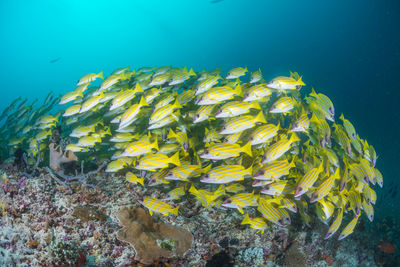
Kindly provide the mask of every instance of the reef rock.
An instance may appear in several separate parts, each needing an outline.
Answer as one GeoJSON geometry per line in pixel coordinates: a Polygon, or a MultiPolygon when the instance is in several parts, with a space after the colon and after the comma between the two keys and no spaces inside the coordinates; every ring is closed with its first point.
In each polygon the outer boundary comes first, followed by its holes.
{"type": "Polygon", "coordinates": [[[134,247],[136,252],[135,260],[139,261],[144,264],[151,264],[161,257],[170,258],[177,256],[181,257],[191,247],[193,240],[193,235],[188,231],[180,227],[174,226],[159,222],[154,222],[153,218],[142,208],[128,207],[121,209],[118,214],[119,221],[125,227],[118,232],[118,239],[128,242],[134,247]]]}

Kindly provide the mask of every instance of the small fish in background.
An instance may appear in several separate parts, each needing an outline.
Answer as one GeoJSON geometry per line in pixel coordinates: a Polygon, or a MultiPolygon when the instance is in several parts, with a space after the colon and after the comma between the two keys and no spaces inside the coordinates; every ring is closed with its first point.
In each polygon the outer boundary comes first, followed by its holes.
{"type": "Polygon", "coordinates": [[[215,4],[223,1],[225,0],[214,0],[210,1],[211,4],[215,4]]]}
{"type": "Polygon", "coordinates": [[[58,62],[61,58],[62,57],[58,57],[58,58],[53,59],[48,62],[52,64],[58,62]]]}

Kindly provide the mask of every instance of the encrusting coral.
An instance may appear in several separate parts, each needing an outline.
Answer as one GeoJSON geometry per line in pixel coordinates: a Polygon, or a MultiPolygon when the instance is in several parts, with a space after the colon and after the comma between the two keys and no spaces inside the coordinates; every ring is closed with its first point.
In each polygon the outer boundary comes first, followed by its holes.
{"type": "Polygon", "coordinates": [[[177,256],[181,257],[191,247],[193,240],[193,235],[188,231],[182,228],[159,222],[160,223],[155,222],[151,216],[147,214],[143,208],[127,207],[121,209],[118,214],[119,219],[124,228],[118,232],[118,238],[129,243],[134,247],[136,252],[135,259],[145,264],[151,264],[161,257],[166,258],[171,258],[177,256]]]}

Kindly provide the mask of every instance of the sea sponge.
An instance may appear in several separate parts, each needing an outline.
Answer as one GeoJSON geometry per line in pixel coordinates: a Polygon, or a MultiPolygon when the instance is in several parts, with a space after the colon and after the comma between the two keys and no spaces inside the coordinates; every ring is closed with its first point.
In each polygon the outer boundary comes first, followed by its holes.
{"type": "Polygon", "coordinates": [[[134,247],[136,252],[135,259],[145,264],[151,264],[161,257],[170,258],[177,256],[181,257],[191,247],[193,240],[193,235],[188,231],[182,228],[159,222],[154,222],[153,218],[149,215],[148,215],[144,209],[136,207],[127,207],[121,209],[118,214],[119,221],[125,227],[118,232],[118,238],[129,243],[134,247]],[[168,244],[172,244],[174,245],[163,246],[165,245],[158,246],[166,240],[168,240],[168,244]]]}
{"type": "Polygon", "coordinates": [[[70,162],[76,162],[78,159],[76,155],[71,151],[66,150],[68,151],[63,152],[61,147],[59,145],[55,146],[54,142],[49,144],[50,154],[50,168],[54,170],[54,171],[58,171],[62,170],[62,164],[70,162]]]}

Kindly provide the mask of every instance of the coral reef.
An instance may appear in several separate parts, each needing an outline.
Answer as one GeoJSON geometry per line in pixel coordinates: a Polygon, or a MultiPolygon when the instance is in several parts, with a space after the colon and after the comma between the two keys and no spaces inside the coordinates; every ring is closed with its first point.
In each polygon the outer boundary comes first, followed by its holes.
{"type": "Polygon", "coordinates": [[[263,264],[264,262],[264,249],[260,247],[256,247],[252,248],[249,248],[243,251],[240,251],[239,256],[245,262],[253,264],[258,266],[263,264]]]}
{"type": "MultiPolygon", "coordinates": [[[[79,184],[61,185],[44,168],[31,179],[11,164],[4,163],[0,168],[5,179],[0,179],[0,199],[2,212],[0,216],[0,266],[56,266],[62,258],[71,255],[71,262],[82,262],[85,257],[85,266],[143,266],[144,262],[137,260],[137,252],[131,244],[120,240],[117,235],[122,229],[118,218],[121,208],[138,204],[145,194],[162,199],[167,197],[168,188],[145,188],[127,183],[123,177],[116,174],[92,173],[89,179],[93,187],[79,184]],[[62,252],[55,249],[57,244],[68,249],[62,252]],[[93,215],[86,216],[85,212],[93,215]]],[[[333,266],[377,266],[374,262],[381,263],[396,263],[397,255],[380,253],[376,246],[379,242],[379,237],[375,242],[364,242],[365,238],[371,235],[369,228],[365,232],[357,231],[349,238],[340,242],[333,239],[327,241],[323,239],[327,226],[319,221],[314,222],[308,227],[294,219],[291,227],[285,228],[273,225],[262,234],[257,234],[256,230],[248,228],[240,224],[242,217],[240,213],[233,210],[213,209],[202,209],[200,204],[189,198],[182,208],[178,217],[156,215],[152,217],[144,215],[150,219],[167,225],[183,227],[193,234],[193,243],[184,255],[171,258],[156,258],[154,265],[160,266],[287,266],[288,257],[298,257],[302,254],[308,266],[329,266],[328,261],[333,260],[333,266]]],[[[177,249],[178,243],[171,237],[164,236],[155,238],[155,245],[169,252],[177,249]]],[[[250,217],[256,214],[249,211],[250,217]]]]}
{"type": "Polygon", "coordinates": [[[118,217],[124,228],[118,232],[118,238],[129,243],[134,247],[136,252],[135,259],[146,264],[151,264],[161,257],[166,258],[177,256],[181,257],[191,247],[193,240],[193,235],[188,231],[182,228],[162,223],[158,223],[154,222],[152,217],[146,213],[146,211],[141,208],[124,208],[120,210],[118,217]],[[171,240],[173,241],[171,246],[171,240]],[[170,240],[169,242],[165,240],[170,240]]]}

